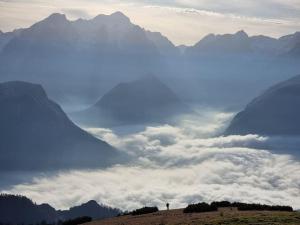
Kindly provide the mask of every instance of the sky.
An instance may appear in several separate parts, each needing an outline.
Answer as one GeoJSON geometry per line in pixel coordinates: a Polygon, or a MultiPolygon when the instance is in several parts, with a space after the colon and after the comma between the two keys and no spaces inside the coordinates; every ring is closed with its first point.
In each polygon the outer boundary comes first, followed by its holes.
{"type": "Polygon", "coordinates": [[[223,200],[271,204],[290,205],[296,209],[300,209],[300,162],[289,155],[275,154],[265,149],[267,147],[272,149],[281,148],[285,149],[299,147],[299,138],[292,139],[263,137],[258,135],[232,136],[215,136],[226,127],[233,114],[209,110],[204,110],[198,115],[182,117],[176,125],[147,126],[144,130],[123,135],[118,134],[113,130],[101,128],[85,128],[97,137],[130,154],[134,160],[131,164],[116,165],[105,169],[93,170],[79,170],[60,172],[51,175],[43,174],[35,176],[32,180],[17,184],[3,191],[8,193],[21,194],[29,197],[38,203],[49,203],[56,208],[63,209],[86,202],[93,199],[100,203],[126,210],[131,210],[145,206],[157,206],[163,210],[167,201],[172,208],[180,208],[192,203],[223,200]]]}
{"type": "Polygon", "coordinates": [[[239,30],[244,30],[251,35],[263,34],[268,36],[277,37],[300,31],[300,0],[228,0],[224,1],[202,0],[152,0],[125,0],[121,1],[111,0],[0,0],[0,30],[6,32],[18,28],[28,27],[34,23],[46,17],[51,13],[58,12],[66,14],[69,19],[74,20],[80,18],[91,18],[99,14],[110,14],[116,11],[121,11],[129,17],[132,22],[145,28],[152,31],[159,31],[170,39],[174,44],[179,45],[181,44],[190,45],[194,44],[206,35],[210,33],[233,33],[239,30]]]}

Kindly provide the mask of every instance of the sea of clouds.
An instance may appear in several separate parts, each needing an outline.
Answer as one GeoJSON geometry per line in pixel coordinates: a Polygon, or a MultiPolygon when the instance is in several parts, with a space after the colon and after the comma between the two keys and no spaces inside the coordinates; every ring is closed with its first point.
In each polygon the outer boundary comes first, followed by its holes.
{"type": "Polygon", "coordinates": [[[52,174],[38,175],[29,182],[15,185],[6,190],[6,192],[21,194],[28,196],[38,203],[46,202],[57,208],[64,209],[93,199],[104,204],[126,210],[131,210],[146,205],[156,205],[163,209],[166,202],[170,202],[171,208],[184,207],[188,204],[203,201],[209,202],[217,200],[223,200],[275,204],[290,205],[297,209],[300,209],[300,161],[287,154],[275,154],[269,150],[287,148],[295,149],[299,142],[299,138],[292,138],[288,139],[281,137],[272,138],[253,135],[224,137],[220,135],[230,119],[232,114],[207,110],[195,116],[187,116],[179,119],[175,125],[167,125],[148,126],[140,130],[129,132],[120,132],[120,129],[86,128],[89,132],[131,155],[132,161],[126,165],[117,165],[103,170],[84,170],[68,171],[52,174]]]}

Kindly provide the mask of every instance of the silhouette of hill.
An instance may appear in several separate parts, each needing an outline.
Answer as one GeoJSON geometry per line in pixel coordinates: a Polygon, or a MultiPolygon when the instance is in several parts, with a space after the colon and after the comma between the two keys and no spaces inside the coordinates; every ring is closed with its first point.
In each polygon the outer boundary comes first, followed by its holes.
{"type": "Polygon", "coordinates": [[[96,201],[92,200],[91,200],[86,203],[82,204],[78,206],[71,207],[70,209],[61,211],[58,211],[58,214],[65,220],[71,219],[80,216],[88,216],[94,219],[98,219],[107,218],[113,217],[117,215],[122,212],[120,210],[111,208],[103,205],[99,205],[96,201]]]}
{"type": "Polygon", "coordinates": [[[275,85],[270,88],[247,105],[247,107],[236,115],[227,129],[225,133],[226,135],[233,134],[250,134],[273,135],[300,135],[300,120],[299,116],[300,110],[300,75],[293,78],[275,85]]]}
{"type": "Polygon", "coordinates": [[[187,106],[181,102],[179,98],[174,93],[174,92],[154,76],[145,76],[145,77],[131,82],[119,84],[113,88],[91,107],[84,111],[74,115],[75,118],[85,124],[90,124],[104,126],[110,126],[127,124],[150,123],[166,122],[174,116],[184,113],[190,112],[187,106]]]}
{"type": "Polygon", "coordinates": [[[56,210],[48,204],[42,204],[40,205],[36,204],[29,199],[24,196],[4,194],[0,194],[0,223],[5,224],[30,224],[39,223],[43,221],[50,223],[54,223],[59,221],[59,220],[63,221],[79,217],[88,216],[94,219],[101,219],[106,218],[113,217],[119,214],[120,210],[101,205],[94,201],[90,201],[86,203],[79,206],[73,207],[68,210],[56,210]]]}
{"type": "Polygon", "coordinates": [[[298,74],[300,66],[298,54],[299,32],[281,37],[277,39],[261,35],[255,36],[250,36],[244,31],[239,31],[234,34],[209,34],[193,46],[176,46],[159,32],[152,32],[133,24],[127,16],[120,12],[109,15],[99,15],[89,20],[81,19],[69,21],[64,14],[55,13],[31,26],[17,32],[5,33],[0,34],[0,81],[20,80],[42,84],[49,96],[64,105],[90,105],[121,81],[126,82],[141,78],[142,73],[164,74],[164,81],[183,100],[209,106],[238,107],[244,106],[252,97],[273,83],[289,78],[288,74],[298,74]]]}
{"type": "Polygon", "coordinates": [[[0,83],[0,105],[1,109],[0,114],[0,134],[1,138],[0,147],[0,170],[54,170],[63,168],[98,167],[109,165],[119,160],[122,154],[106,143],[94,137],[81,129],[71,122],[59,105],[48,98],[44,90],[40,85],[17,81],[15,82],[0,83]]]}

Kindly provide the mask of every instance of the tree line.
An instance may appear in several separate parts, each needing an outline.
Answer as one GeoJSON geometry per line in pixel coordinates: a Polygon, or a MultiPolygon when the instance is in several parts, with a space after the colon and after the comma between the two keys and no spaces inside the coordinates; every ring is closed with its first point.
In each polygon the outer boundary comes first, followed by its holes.
{"type": "Polygon", "coordinates": [[[219,209],[217,208],[226,207],[234,207],[241,211],[285,211],[292,212],[293,208],[289,206],[273,205],[260,204],[248,203],[235,202],[233,203],[226,201],[222,201],[218,202],[213,202],[210,204],[203,202],[202,202],[195,204],[191,204],[186,207],[183,211],[184,213],[203,212],[209,212],[216,211],[219,209]]]}

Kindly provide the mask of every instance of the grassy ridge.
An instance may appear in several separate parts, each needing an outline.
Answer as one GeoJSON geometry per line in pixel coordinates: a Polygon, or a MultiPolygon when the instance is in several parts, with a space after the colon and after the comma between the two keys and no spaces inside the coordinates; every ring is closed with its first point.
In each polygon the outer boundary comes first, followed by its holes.
{"type": "Polygon", "coordinates": [[[300,225],[300,212],[281,212],[259,211],[249,211],[227,212],[223,213],[217,212],[195,213],[183,213],[183,209],[176,209],[178,210],[162,211],[154,213],[136,216],[128,215],[109,219],[94,221],[85,225],[300,225]]]}

